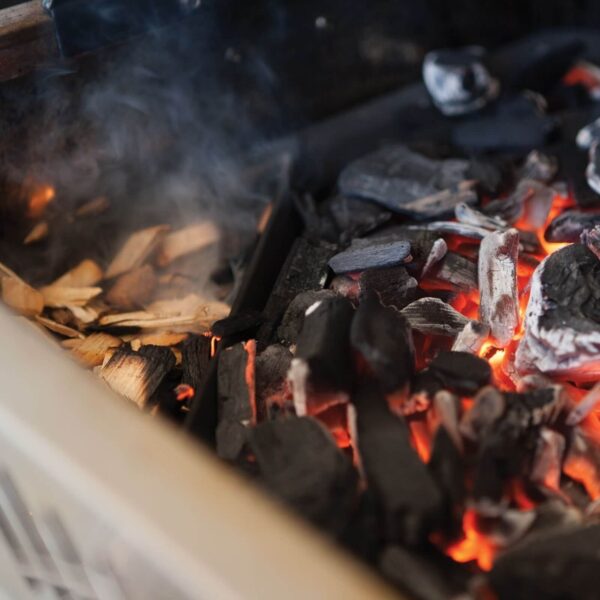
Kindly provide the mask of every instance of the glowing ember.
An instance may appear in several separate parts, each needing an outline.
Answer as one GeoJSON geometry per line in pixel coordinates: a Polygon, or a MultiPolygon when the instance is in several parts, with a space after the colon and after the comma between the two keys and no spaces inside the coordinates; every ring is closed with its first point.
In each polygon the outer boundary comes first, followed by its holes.
{"type": "Polygon", "coordinates": [[[194,398],[195,392],[193,387],[187,384],[181,384],[175,387],[174,392],[178,401],[190,400],[194,398]]]}
{"type": "Polygon", "coordinates": [[[477,524],[477,514],[471,510],[467,510],[464,515],[463,520],[463,529],[464,537],[459,541],[447,547],[445,551],[451,558],[457,562],[464,563],[473,561],[477,561],[479,568],[484,571],[489,571],[492,567],[494,557],[496,549],[485,536],[478,531],[477,524]]]}
{"type": "Polygon", "coordinates": [[[55,191],[53,187],[48,185],[44,185],[37,188],[31,195],[29,199],[27,215],[29,218],[36,219],[42,216],[47,206],[55,197],[55,191]]]}
{"type": "Polygon", "coordinates": [[[426,463],[429,461],[431,454],[431,437],[426,423],[424,422],[415,420],[409,423],[409,427],[411,435],[411,440],[414,447],[422,461],[426,463]]]}

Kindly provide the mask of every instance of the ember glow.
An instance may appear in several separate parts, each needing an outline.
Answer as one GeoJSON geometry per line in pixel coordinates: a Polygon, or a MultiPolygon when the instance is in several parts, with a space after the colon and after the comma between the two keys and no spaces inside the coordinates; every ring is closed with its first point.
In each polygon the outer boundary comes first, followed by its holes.
{"type": "Polygon", "coordinates": [[[457,542],[445,548],[445,552],[454,560],[461,563],[476,561],[480,569],[484,571],[488,571],[492,568],[493,560],[496,550],[486,536],[480,533],[477,527],[477,513],[472,510],[467,510],[464,515],[463,520],[463,529],[464,537],[457,542]]]}
{"type": "Polygon", "coordinates": [[[27,215],[30,219],[36,219],[42,217],[48,204],[55,198],[55,189],[49,185],[42,185],[37,187],[36,187],[29,197],[27,215]]]}

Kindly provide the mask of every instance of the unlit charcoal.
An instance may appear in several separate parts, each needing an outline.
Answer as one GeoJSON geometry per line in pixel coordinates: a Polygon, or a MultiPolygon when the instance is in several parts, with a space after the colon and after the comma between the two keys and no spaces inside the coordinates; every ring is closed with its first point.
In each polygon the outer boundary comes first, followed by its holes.
{"type": "Polygon", "coordinates": [[[544,183],[549,183],[554,177],[558,170],[558,162],[555,157],[546,155],[537,150],[532,150],[527,156],[519,172],[520,179],[529,179],[538,181],[544,183]]]}
{"type": "Polygon", "coordinates": [[[493,231],[506,228],[508,224],[505,220],[497,216],[489,216],[465,204],[458,204],[455,209],[455,215],[457,220],[462,223],[480,228],[492,230],[493,231]]]}
{"type": "Polygon", "coordinates": [[[542,261],[531,278],[531,291],[524,324],[525,333],[517,349],[515,364],[521,374],[535,373],[539,372],[548,375],[566,377],[575,381],[592,381],[600,377],[600,363],[598,359],[600,348],[600,260],[582,244],[573,244],[555,252],[542,261]]]}
{"type": "Polygon", "coordinates": [[[591,146],[599,142],[600,142],[600,118],[599,118],[585,126],[577,132],[576,142],[580,149],[589,150],[591,146]]]}
{"type": "Polygon", "coordinates": [[[413,152],[404,146],[398,145],[386,147],[352,163],[342,171],[338,183],[342,193],[375,201],[391,211],[409,215],[419,218],[430,218],[453,212],[454,207],[461,202],[474,203],[477,199],[472,183],[467,181],[469,162],[461,159],[433,160],[413,152]]]}
{"type": "Polygon", "coordinates": [[[288,377],[292,385],[296,410],[299,415],[307,414],[308,406],[314,393],[326,393],[333,394],[350,391],[353,381],[353,366],[350,345],[350,331],[354,310],[347,298],[337,297],[317,301],[307,309],[303,326],[297,341],[296,355],[292,362],[288,377]]]}
{"type": "Polygon", "coordinates": [[[361,460],[368,481],[375,495],[385,520],[384,532],[389,541],[399,541],[413,545],[425,541],[439,514],[442,500],[440,493],[425,465],[420,459],[411,445],[408,429],[402,418],[392,414],[389,410],[384,396],[375,381],[367,381],[351,397],[356,410],[358,444],[361,460]]]}
{"type": "Polygon", "coordinates": [[[570,413],[566,421],[568,425],[573,426],[578,424],[589,415],[590,412],[597,406],[600,401],[600,382],[595,384],[591,390],[585,395],[574,409],[570,413]]]}
{"type": "Polygon", "coordinates": [[[472,354],[464,352],[441,351],[430,363],[429,370],[435,377],[439,379],[445,389],[467,396],[472,396],[481,388],[490,383],[491,377],[491,368],[487,361],[472,354]]]}
{"type": "Polygon", "coordinates": [[[463,352],[469,352],[473,354],[477,354],[488,337],[490,330],[488,325],[477,321],[469,321],[458,335],[452,346],[452,351],[463,352]]]}
{"type": "Polygon", "coordinates": [[[461,291],[465,292],[477,289],[478,285],[477,276],[477,267],[475,263],[459,254],[453,252],[449,252],[430,270],[429,277],[438,282],[441,282],[444,289],[449,289],[453,291],[461,291]]]}
{"type": "Polygon", "coordinates": [[[351,463],[337,447],[332,437],[320,423],[309,417],[290,417],[262,423],[250,431],[249,446],[255,457],[261,480],[277,496],[312,521],[334,531],[342,529],[355,502],[356,490],[356,473],[351,463]]]}
{"type": "Polygon", "coordinates": [[[391,217],[391,213],[383,209],[378,205],[369,203],[357,198],[351,198],[344,196],[336,196],[336,197],[324,203],[323,209],[332,221],[338,233],[339,240],[343,243],[348,242],[355,238],[363,235],[387,222],[391,217]]]}
{"type": "Polygon", "coordinates": [[[597,550],[600,545],[600,525],[590,525],[586,527],[557,528],[556,532],[549,532],[545,535],[540,535],[530,541],[526,540],[513,549],[502,554],[498,557],[488,577],[493,590],[500,600],[517,600],[573,598],[591,600],[597,597],[597,591],[600,586],[600,555],[597,550]]]}
{"type": "Polygon", "coordinates": [[[427,53],[423,65],[423,78],[428,91],[436,107],[445,115],[460,115],[472,112],[485,106],[489,101],[497,96],[499,88],[498,82],[490,76],[482,61],[484,50],[477,47],[468,47],[460,49],[451,49],[437,50],[427,53]]]}
{"type": "Polygon", "coordinates": [[[248,437],[249,426],[256,424],[256,404],[254,366],[256,351],[255,341],[244,344],[240,343],[222,352],[219,357],[218,368],[218,423],[216,431],[216,447],[218,455],[224,459],[234,461],[239,457],[248,437]]]}
{"type": "Polygon", "coordinates": [[[463,315],[448,304],[437,298],[426,297],[415,301],[402,309],[401,314],[406,318],[413,329],[425,334],[449,336],[455,336],[460,333],[469,320],[463,315]]]}
{"type": "Polygon", "coordinates": [[[334,272],[338,274],[357,272],[368,269],[390,267],[399,265],[410,261],[411,257],[410,252],[411,246],[409,241],[400,241],[387,243],[383,242],[364,240],[356,240],[348,249],[332,257],[329,261],[329,265],[334,272]]]}
{"type": "Polygon", "coordinates": [[[588,231],[584,231],[581,235],[581,242],[592,252],[600,259],[600,225],[597,225],[592,229],[588,231]]]}
{"type": "Polygon", "coordinates": [[[600,153],[598,150],[598,144],[593,144],[590,149],[589,154],[589,162],[585,173],[588,185],[592,190],[598,194],[600,194],[600,153]]]}
{"type": "Polygon", "coordinates": [[[518,326],[519,320],[516,269],[518,250],[519,234],[516,230],[512,229],[502,233],[494,232],[487,235],[481,243],[479,258],[480,320],[489,326],[492,335],[501,347],[506,346],[511,340],[518,326]]]}
{"type": "Polygon", "coordinates": [[[580,237],[583,232],[591,229],[600,224],[600,210],[588,211],[584,212],[579,210],[569,210],[562,213],[553,219],[546,230],[544,236],[547,241],[554,242],[574,243],[579,241],[580,237]]]}
{"type": "Polygon", "coordinates": [[[352,346],[364,359],[380,383],[384,392],[389,393],[405,390],[414,369],[414,350],[411,330],[406,320],[395,308],[383,306],[375,294],[371,294],[361,301],[353,319],[350,337],[352,346]]]}
{"type": "Polygon", "coordinates": [[[416,299],[418,283],[417,280],[409,275],[405,267],[399,266],[385,269],[375,269],[363,271],[360,275],[358,280],[359,286],[359,297],[365,297],[373,292],[377,295],[384,306],[392,306],[400,310],[416,299]]]}

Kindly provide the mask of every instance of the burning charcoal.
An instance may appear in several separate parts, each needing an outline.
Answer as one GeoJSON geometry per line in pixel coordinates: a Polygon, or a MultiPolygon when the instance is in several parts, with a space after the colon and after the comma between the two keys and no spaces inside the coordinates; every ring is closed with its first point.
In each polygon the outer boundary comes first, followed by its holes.
{"type": "Polygon", "coordinates": [[[216,321],[211,328],[211,333],[220,338],[225,338],[245,333],[258,327],[261,321],[261,315],[258,311],[252,310],[245,310],[216,321]]]}
{"type": "Polygon", "coordinates": [[[549,428],[542,427],[540,433],[530,475],[531,481],[550,490],[555,491],[560,490],[560,481],[562,470],[562,464],[566,446],[566,441],[563,435],[549,428]]]}
{"type": "Polygon", "coordinates": [[[411,258],[410,252],[411,248],[410,243],[406,241],[400,241],[388,243],[383,243],[375,241],[363,240],[355,240],[349,248],[334,256],[329,261],[329,266],[336,274],[361,271],[366,269],[392,267],[404,263],[409,262],[411,258]]]}
{"type": "Polygon", "coordinates": [[[448,289],[465,292],[477,289],[478,285],[477,280],[477,266],[470,260],[454,252],[448,252],[444,258],[432,268],[429,277],[437,282],[441,282],[444,289],[448,289]]]}
{"type": "Polygon", "coordinates": [[[486,105],[489,101],[497,96],[499,87],[497,81],[490,76],[482,61],[483,49],[478,47],[467,47],[460,49],[448,49],[432,51],[426,55],[423,65],[423,79],[436,107],[445,115],[460,115],[475,111],[486,105]]]}
{"type": "Polygon", "coordinates": [[[505,232],[494,232],[487,235],[481,243],[479,258],[480,314],[482,322],[490,326],[492,335],[501,347],[505,347],[511,340],[518,326],[519,321],[516,270],[519,234],[516,230],[512,229],[505,232]]]}
{"type": "Polygon", "coordinates": [[[488,337],[490,331],[489,326],[486,325],[477,321],[469,321],[458,335],[452,347],[452,351],[463,352],[469,352],[473,354],[478,354],[479,351],[488,337]]]}
{"type": "Polygon", "coordinates": [[[466,492],[464,484],[464,465],[461,453],[445,427],[441,425],[437,430],[433,442],[431,458],[428,464],[429,470],[442,493],[444,507],[442,511],[444,518],[443,529],[452,535],[460,532],[460,527],[466,492]]]}
{"type": "Polygon", "coordinates": [[[359,275],[360,296],[364,297],[372,293],[376,293],[381,302],[384,306],[392,306],[400,310],[416,299],[418,283],[414,278],[409,275],[405,267],[399,266],[385,269],[373,269],[364,271],[359,275]]]}
{"type": "Polygon", "coordinates": [[[419,218],[429,218],[451,213],[456,205],[461,202],[474,203],[477,199],[471,183],[465,180],[469,165],[468,161],[455,159],[440,161],[432,160],[411,151],[403,146],[389,146],[352,163],[342,172],[338,183],[342,193],[371,200],[380,204],[389,210],[419,218]]]}
{"type": "Polygon", "coordinates": [[[490,383],[491,377],[491,368],[487,361],[471,354],[464,352],[453,352],[440,352],[428,366],[432,374],[440,380],[444,388],[455,392],[461,395],[472,396],[481,388],[490,383]]]}
{"type": "Polygon", "coordinates": [[[503,229],[507,227],[507,222],[500,217],[488,216],[465,204],[458,204],[455,209],[455,213],[456,219],[460,222],[480,228],[487,229],[494,231],[499,229],[503,229]]]}
{"type": "Polygon", "coordinates": [[[525,316],[525,333],[516,352],[516,366],[520,374],[540,372],[549,375],[566,377],[574,381],[595,380],[600,373],[598,354],[600,350],[600,264],[596,256],[583,245],[573,244],[555,252],[542,261],[531,278],[531,293],[525,316]]]}
{"type": "Polygon", "coordinates": [[[277,331],[278,338],[285,344],[290,345],[296,343],[299,334],[302,329],[307,309],[318,301],[336,298],[336,293],[330,290],[319,290],[299,293],[290,303],[284,315],[280,326],[277,331]]]}
{"type": "Polygon", "coordinates": [[[435,413],[441,424],[458,450],[462,453],[463,449],[463,445],[459,427],[460,400],[458,396],[446,390],[439,390],[434,397],[434,403],[435,413]]]}
{"type": "Polygon", "coordinates": [[[600,118],[599,118],[580,129],[577,135],[576,142],[578,147],[584,150],[589,150],[592,146],[600,141],[600,118]]]}
{"type": "Polygon", "coordinates": [[[226,350],[220,354],[218,364],[218,423],[216,431],[216,447],[218,455],[223,459],[233,461],[238,458],[248,438],[248,426],[256,424],[255,368],[256,345],[253,340],[244,344],[240,343],[226,350]]]}
{"type": "MultiPolygon", "coordinates": [[[[329,285],[329,289],[338,295],[346,298],[354,304],[358,303],[361,290],[360,289],[360,284],[358,280],[348,275],[334,276],[329,285]]],[[[385,271],[386,269],[378,270],[366,271],[362,273],[371,272],[385,271]]],[[[415,280],[415,287],[417,285],[415,280]]]]}
{"type": "Polygon", "coordinates": [[[203,335],[190,335],[184,342],[182,346],[182,364],[183,372],[182,383],[190,386],[194,390],[194,395],[190,402],[191,406],[197,401],[204,386],[208,374],[210,359],[211,338],[203,335]]]}
{"type": "Polygon", "coordinates": [[[506,401],[504,397],[495,387],[490,386],[483,389],[477,394],[473,407],[463,415],[460,425],[460,430],[463,436],[472,441],[477,441],[483,439],[496,421],[501,417],[505,410],[506,406],[506,401]]]}
{"type": "Polygon", "coordinates": [[[596,193],[600,194],[600,154],[598,151],[598,144],[593,144],[589,153],[589,162],[585,173],[588,185],[596,193]]]}
{"type": "Polygon", "coordinates": [[[469,320],[448,304],[437,298],[426,297],[415,301],[410,304],[401,310],[401,314],[406,318],[412,328],[425,334],[451,336],[455,336],[460,333],[469,320]]]}
{"type": "Polygon", "coordinates": [[[592,252],[600,259],[600,225],[596,225],[594,228],[588,231],[584,231],[581,235],[581,242],[586,245],[588,249],[592,252]]]}
{"type": "Polygon", "coordinates": [[[586,502],[591,498],[595,500],[600,498],[600,447],[594,438],[583,429],[579,427],[576,427],[571,430],[570,442],[563,467],[563,471],[567,476],[583,485],[587,493],[586,502]]]}
{"type": "Polygon", "coordinates": [[[456,235],[477,240],[483,239],[489,232],[489,230],[481,227],[459,222],[449,221],[437,221],[418,225],[409,225],[404,227],[408,230],[412,230],[416,232],[427,231],[445,234],[456,235]]]}
{"type": "Polygon", "coordinates": [[[586,418],[596,407],[600,400],[600,383],[596,383],[586,394],[577,405],[570,413],[566,421],[567,425],[574,426],[578,424],[586,418]]]}
{"type": "Polygon", "coordinates": [[[293,360],[289,375],[293,390],[296,411],[301,417],[307,413],[307,406],[313,393],[335,394],[349,391],[353,381],[353,368],[350,347],[350,330],[354,311],[350,302],[346,298],[337,297],[317,301],[307,309],[302,329],[297,342],[296,356],[293,360]]]}
{"type": "Polygon", "coordinates": [[[322,425],[310,417],[290,417],[262,423],[250,431],[249,446],[255,457],[261,479],[274,494],[312,521],[334,531],[338,531],[345,525],[356,496],[356,473],[350,462],[337,447],[332,437],[322,425]]]}
{"type": "Polygon", "coordinates": [[[371,371],[381,384],[383,391],[387,394],[398,391],[402,391],[406,386],[414,370],[414,350],[411,329],[404,317],[394,308],[382,306],[376,295],[372,294],[362,300],[355,314],[352,324],[350,335],[352,347],[361,355],[368,365],[371,371]]]}
{"type": "Polygon", "coordinates": [[[600,225],[600,210],[585,212],[578,210],[567,210],[554,218],[546,230],[544,235],[545,239],[551,242],[566,242],[571,243],[578,242],[582,233],[588,230],[593,229],[596,225],[600,225]]]}
{"type": "Polygon", "coordinates": [[[554,157],[550,157],[537,150],[532,150],[527,156],[523,165],[520,170],[519,179],[528,179],[537,181],[543,183],[549,183],[554,177],[558,169],[557,161],[554,157]]]}
{"type": "Polygon", "coordinates": [[[492,151],[500,152],[505,151],[512,151],[519,152],[531,150],[544,146],[555,131],[557,123],[553,118],[537,115],[513,115],[499,114],[497,115],[473,118],[456,125],[452,132],[452,142],[458,147],[470,152],[482,153],[492,151]]]}
{"type": "Polygon", "coordinates": [[[438,238],[434,242],[430,252],[421,270],[420,276],[423,277],[427,275],[432,268],[436,265],[446,256],[448,249],[446,242],[443,238],[438,238]]]}
{"type": "Polygon", "coordinates": [[[536,232],[545,225],[555,194],[554,190],[539,182],[532,180],[521,180],[516,189],[524,191],[521,195],[524,199],[520,216],[522,222],[520,228],[526,230],[536,232]]]}
{"type": "Polygon", "coordinates": [[[356,410],[358,445],[362,464],[369,484],[376,496],[385,520],[385,537],[391,541],[402,541],[410,545],[419,544],[435,524],[442,502],[441,495],[425,465],[420,459],[411,445],[408,429],[403,420],[390,412],[385,399],[376,382],[366,382],[351,397],[356,410]]]}
{"type": "Polygon", "coordinates": [[[268,347],[256,357],[256,386],[257,408],[260,417],[267,418],[272,418],[274,414],[286,409],[287,393],[287,376],[293,356],[289,349],[279,344],[275,344],[268,347]]]}
{"type": "Polygon", "coordinates": [[[453,585],[449,582],[448,571],[455,565],[449,565],[452,561],[448,559],[436,561],[432,560],[432,551],[423,552],[413,549],[409,550],[399,545],[391,545],[386,547],[379,561],[379,568],[385,577],[409,596],[417,600],[447,600],[454,597],[459,597],[460,588],[453,585]]]}
{"type": "Polygon", "coordinates": [[[158,387],[164,377],[175,365],[175,357],[169,348],[147,345],[140,348],[136,353],[127,346],[122,346],[116,350],[112,356],[100,371],[100,375],[112,389],[134,403],[140,408],[145,408],[152,395],[158,387]]]}
{"type": "Polygon", "coordinates": [[[292,300],[301,292],[318,290],[323,288],[328,275],[327,261],[337,252],[336,246],[325,242],[321,242],[302,236],[294,244],[283,267],[270,295],[263,313],[264,321],[257,334],[257,340],[259,347],[264,348],[274,341],[276,331],[280,321],[292,300]]]}
{"type": "Polygon", "coordinates": [[[500,600],[557,600],[562,599],[595,600],[600,582],[600,557],[597,551],[600,541],[600,524],[586,527],[567,528],[555,533],[542,536],[528,542],[526,541],[498,557],[489,576],[490,584],[500,600]]]}
{"type": "Polygon", "coordinates": [[[413,380],[411,388],[411,395],[409,399],[406,403],[409,406],[403,407],[402,414],[409,415],[427,410],[434,399],[437,393],[441,391],[442,387],[441,383],[428,368],[417,373],[413,380]]]}

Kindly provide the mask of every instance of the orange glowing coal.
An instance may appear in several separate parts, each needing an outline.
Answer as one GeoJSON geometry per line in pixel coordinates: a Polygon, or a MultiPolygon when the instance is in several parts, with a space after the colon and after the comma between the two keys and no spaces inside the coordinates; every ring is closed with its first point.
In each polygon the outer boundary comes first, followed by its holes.
{"type": "Polygon", "coordinates": [[[55,197],[55,189],[49,185],[44,185],[36,188],[30,195],[28,205],[27,216],[32,219],[40,218],[44,213],[47,206],[55,197]]]}
{"type": "Polygon", "coordinates": [[[423,462],[428,464],[431,454],[431,436],[426,423],[422,421],[415,421],[417,420],[409,422],[409,428],[411,436],[412,445],[423,462]]]}
{"type": "Polygon", "coordinates": [[[457,562],[464,563],[476,561],[480,569],[484,571],[491,570],[496,549],[492,543],[477,529],[477,515],[475,511],[471,510],[467,510],[463,517],[463,538],[447,547],[445,551],[451,558],[457,562]]]}
{"type": "Polygon", "coordinates": [[[187,384],[181,384],[175,387],[174,392],[178,401],[182,401],[190,399],[190,400],[194,398],[195,392],[193,387],[187,384]]]}

